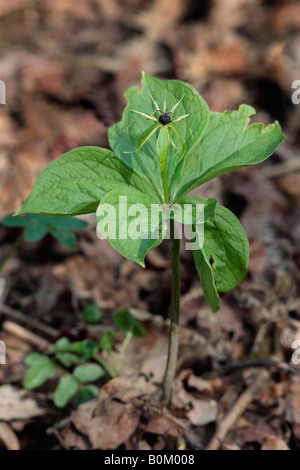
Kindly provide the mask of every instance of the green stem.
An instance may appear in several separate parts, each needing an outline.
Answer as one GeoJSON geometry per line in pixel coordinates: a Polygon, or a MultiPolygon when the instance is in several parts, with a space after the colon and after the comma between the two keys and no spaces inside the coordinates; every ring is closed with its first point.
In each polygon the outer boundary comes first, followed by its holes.
{"type": "Polygon", "coordinates": [[[0,271],[1,271],[6,263],[11,257],[15,252],[19,246],[22,242],[24,238],[23,231],[15,241],[6,254],[3,258],[0,263],[0,271]]]}
{"type": "Polygon", "coordinates": [[[118,375],[108,363],[98,355],[97,354],[93,354],[92,358],[96,361],[105,368],[105,369],[112,378],[116,377],[118,375]]]}
{"type": "Polygon", "coordinates": [[[167,173],[167,169],[166,164],[162,173],[163,184],[164,196],[164,200],[165,204],[169,204],[169,197],[168,188],[167,173]]]}
{"type": "Polygon", "coordinates": [[[163,382],[163,398],[169,408],[171,405],[172,393],[172,389],[175,376],[179,344],[179,325],[180,303],[180,240],[175,238],[175,226],[174,221],[172,218],[170,221],[171,247],[172,261],[172,290],[171,313],[171,319],[169,337],[168,357],[163,382]]]}
{"type": "Polygon", "coordinates": [[[121,346],[118,357],[118,370],[121,371],[122,367],[122,363],[125,352],[126,349],[129,343],[133,336],[132,332],[130,330],[126,335],[126,336],[121,346]]]}
{"type": "Polygon", "coordinates": [[[118,367],[116,361],[115,356],[112,350],[110,350],[112,349],[108,350],[108,354],[113,368],[116,372],[118,374],[119,374],[118,367]]]}

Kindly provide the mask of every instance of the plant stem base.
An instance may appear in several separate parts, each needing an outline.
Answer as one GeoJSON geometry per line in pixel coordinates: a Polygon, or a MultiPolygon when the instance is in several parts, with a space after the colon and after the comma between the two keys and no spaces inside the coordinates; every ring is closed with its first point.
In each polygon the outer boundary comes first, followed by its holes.
{"type": "Polygon", "coordinates": [[[171,320],[169,338],[168,358],[163,381],[163,399],[169,408],[171,406],[172,394],[172,390],[176,371],[176,367],[179,347],[179,325],[180,303],[180,240],[176,238],[174,220],[170,219],[171,246],[172,262],[172,291],[171,314],[171,320]]]}

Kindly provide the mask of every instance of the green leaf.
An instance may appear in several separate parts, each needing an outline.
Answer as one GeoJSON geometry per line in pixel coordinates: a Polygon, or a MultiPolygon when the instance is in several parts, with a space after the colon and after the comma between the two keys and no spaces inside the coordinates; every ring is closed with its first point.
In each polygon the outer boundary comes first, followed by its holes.
{"type": "Polygon", "coordinates": [[[24,387],[27,389],[34,389],[42,385],[46,380],[54,375],[55,371],[55,367],[49,358],[48,359],[45,355],[43,359],[41,358],[33,357],[33,355],[27,356],[27,359],[32,364],[25,374],[24,383],[24,387]]]}
{"type": "Polygon", "coordinates": [[[202,202],[198,202],[198,205],[204,206],[199,210],[196,203],[190,202],[189,195],[185,198],[180,198],[177,203],[171,205],[169,211],[167,215],[175,220],[180,223],[189,225],[202,223],[210,219],[214,219],[215,212],[217,203],[216,199],[212,198],[206,199],[202,198],[202,202]]]}
{"type": "Polygon", "coordinates": [[[25,227],[24,236],[25,242],[32,242],[37,241],[45,237],[49,233],[61,242],[69,249],[74,250],[76,246],[76,239],[75,235],[64,230],[78,230],[87,226],[87,222],[71,217],[63,217],[49,216],[38,214],[28,214],[25,216],[14,216],[10,215],[5,217],[2,224],[11,227],[25,227]]]}
{"type": "Polygon", "coordinates": [[[204,296],[211,309],[214,314],[220,309],[220,299],[217,290],[214,276],[209,260],[207,260],[201,250],[193,250],[193,254],[196,268],[198,273],[204,296]]]}
{"type": "Polygon", "coordinates": [[[213,198],[208,198],[205,203],[204,212],[204,219],[206,220],[210,218],[213,220],[214,218],[217,205],[217,200],[213,198]]]}
{"type": "Polygon", "coordinates": [[[124,309],[114,315],[113,320],[117,327],[126,334],[131,333],[135,337],[142,337],[146,335],[146,333],[144,329],[138,321],[127,309],[124,309]]]}
{"type": "MultiPolygon", "coordinates": [[[[140,150],[138,142],[148,125],[147,118],[129,110],[133,109],[143,113],[150,114],[155,110],[155,106],[150,96],[149,91],[162,110],[166,98],[166,105],[170,110],[180,99],[174,118],[187,114],[194,113],[191,117],[176,123],[179,132],[187,148],[186,159],[193,147],[202,136],[208,123],[209,117],[209,110],[205,101],[192,86],[179,80],[162,80],[143,73],[141,82],[143,87],[140,91],[137,87],[131,87],[125,94],[127,105],[123,113],[121,122],[112,126],[108,132],[110,146],[116,154],[134,168],[144,172],[163,196],[163,192],[159,161],[156,150],[157,134],[153,135],[140,150]],[[191,131],[188,126],[189,122],[191,131]]],[[[168,158],[168,181],[171,182],[178,160],[178,150],[169,145],[168,158]]],[[[154,114],[158,117],[159,113],[154,114]]]]}
{"type": "Polygon", "coordinates": [[[239,221],[233,213],[224,207],[218,205],[216,211],[214,221],[208,221],[205,225],[205,239],[203,251],[208,259],[208,255],[214,259],[212,267],[217,284],[217,291],[226,292],[235,288],[244,278],[247,272],[247,268],[249,259],[249,243],[245,232],[239,221]]]}
{"type": "Polygon", "coordinates": [[[66,375],[61,378],[59,384],[55,390],[53,399],[56,407],[61,408],[65,406],[73,397],[76,393],[79,387],[79,385],[77,381],[74,377],[70,375],[66,375]]]}
{"type": "Polygon", "coordinates": [[[67,344],[69,345],[64,346],[61,343],[59,346],[55,346],[51,351],[52,354],[55,354],[63,352],[63,353],[67,352],[74,353],[80,355],[82,359],[87,359],[92,357],[94,353],[98,350],[98,345],[93,341],[89,339],[85,339],[85,340],[72,343],[67,344]]]}
{"type": "MultiPolygon", "coordinates": [[[[249,243],[245,232],[239,221],[233,213],[221,205],[217,205],[215,209],[214,220],[209,219],[205,222],[204,229],[204,247],[201,249],[207,265],[212,259],[212,264],[211,268],[215,279],[218,291],[226,292],[236,287],[246,275],[249,257],[249,243]]],[[[181,204],[203,204],[206,200],[199,196],[190,196],[181,197],[177,202],[181,204]]]]}
{"type": "Polygon", "coordinates": [[[73,373],[77,380],[81,382],[92,382],[97,380],[102,377],[107,373],[105,371],[100,365],[96,364],[90,363],[88,364],[80,365],[75,368],[73,372],[73,373]]]}
{"type": "Polygon", "coordinates": [[[161,242],[163,232],[165,228],[163,214],[156,217],[152,206],[160,207],[160,201],[156,198],[151,197],[146,191],[141,192],[131,188],[125,194],[121,190],[109,192],[102,200],[97,210],[97,231],[119,252],[125,257],[134,261],[144,267],[144,259],[147,252],[161,242]]]}
{"type": "Polygon", "coordinates": [[[37,215],[33,214],[29,214],[25,217],[27,217],[26,225],[24,233],[24,240],[27,242],[34,242],[39,240],[45,237],[48,233],[48,227],[43,216],[41,217],[37,215]]]}
{"type": "Polygon", "coordinates": [[[60,242],[67,248],[72,251],[74,251],[76,247],[77,239],[76,235],[71,232],[60,230],[51,230],[50,232],[52,236],[58,240],[60,242]]]}
{"type": "Polygon", "coordinates": [[[103,315],[101,310],[96,305],[92,304],[85,306],[83,310],[84,319],[85,323],[90,324],[98,324],[103,315]]]}
{"type": "Polygon", "coordinates": [[[49,362],[48,356],[37,353],[33,352],[35,353],[31,353],[26,356],[24,361],[26,365],[32,366],[35,365],[40,365],[40,364],[44,365],[44,364],[49,362]]]}
{"type": "Polygon", "coordinates": [[[178,142],[181,142],[182,148],[181,154],[177,162],[178,163],[182,160],[187,150],[187,146],[185,144],[177,127],[173,122],[172,124],[171,122],[170,127],[175,133],[178,139],[178,142]]]}
{"type": "Polygon", "coordinates": [[[245,105],[241,105],[238,111],[231,112],[226,110],[224,113],[210,113],[210,118],[209,125],[202,140],[198,142],[194,149],[184,159],[181,166],[178,165],[171,186],[171,191],[175,193],[174,197],[177,198],[204,183],[220,175],[240,168],[244,166],[256,164],[261,162],[268,158],[283,141],[285,137],[278,122],[265,127],[261,124],[256,123],[247,128],[250,116],[256,113],[252,107],[245,105]]]}
{"type": "MultiPolygon", "coordinates": [[[[74,363],[78,362],[78,356],[75,354],[67,352],[56,352],[55,355],[56,359],[62,364],[66,367],[70,367],[74,363]]],[[[55,349],[56,351],[63,350],[67,349],[71,344],[71,343],[68,338],[64,337],[63,337],[56,341],[55,345],[55,349]]]]}
{"type": "Polygon", "coordinates": [[[12,228],[23,227],[26,225],[26,219],[22,216],[14,216],[13,213],[5,216],[2,220],[2,225],[6,227],[12,228]]]}
{"type": "Polygon", "coordinates": [[[97,397],[99,392],[98,388],[94,385],[88,385],[86,386],[81,388],[76,398],[76,406],[78,406],[81,404],[91,400],[97,397]]]}
{"type": "Polygon", "coordinates": [[[66,337],[61,337],[56,341],[54,345],[56,351],[57,350],[64,349],[68,348],[71,344],[70,340],[66,337]]]}
{"type": "Polygon", "coordinates": [[[82,355],[83,356],[87,359],[92,357],[94,353],[98,350],[98,345],[93,341],[89,339],[85,339],[85,340],[73,343],[69,346],[70,353],[71,352],[75,352],[82,355]]]}
{"type": "Polygon", "coordinates": [[[103,335],[99,343],[99,349],[110,350],[112,350],[113,345],[115,337],[115,332],[111,331],[112,330],[107,330],[103,335]]]}
{"type": "Polygon", "coordinates": [[[54,353],[57,360],[58,361],[66,367],[70,367],[72,364],[77,363],[81,360],[83,359],[74,353],[70,352],[66,352],[72,345],[68,338],[64,337],[63,337],[56,341],[53,351],[52,349],[51,352],[53,355],[54,353]]]}
{"type": "Polygon", "coordinates": [[[159,123],[154,123],[154,124],[145,130],[140,137],[138,141],[138,149],[140,150],[142,147],[157,130],[161,127],[159,123]]]}
{"type": "Polygon", "coordinates": [[[57,353],[55,354],[56,360],[60,362],[64,367],[68,368],[72,365],[77,363],[81,361],[83,359],[79,358],[76,354],[65,352],[67,353],[57,353]]]}
{"type": "Polygon", "coordinates": [[[80,219],[75,217],[69,216],[61,217],[63,216],[45,216],[45,219],[44,219],[47,224],[49,228],[53,229],[68,230],[80,230],[84,228],[88,225],[86,221],[80,219]]]}
{"type": "Polygon", "coordinates": [[[127,190],[130,186],[157,197],[154,187],[143,174],[131,168],[111,151],[96,147],[81,147],[70,151],[54,161],[39,175],[28,198],[17,214],[28,213],[36,213],[50,215],[74,215],[95,212],[100,201],[106,193],[112,190],[127,190]]]}

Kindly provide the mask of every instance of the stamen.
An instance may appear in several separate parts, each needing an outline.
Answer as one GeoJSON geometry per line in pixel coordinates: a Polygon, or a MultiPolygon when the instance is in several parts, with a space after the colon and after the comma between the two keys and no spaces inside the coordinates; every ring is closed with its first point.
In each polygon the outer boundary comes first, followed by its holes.
{"type": "Polygon", "coordinates": [[[167,110],[166,105],[166,88],[165,91],[165,98],[163,108],[164,109],[164,113],[166,113],[167,110]]]}
{"type": "Polygon", "coordinates": [[[191,115],[189,114],[185,114],[187,115],[183,115],[179,117],[172,121],[173,122],[177,122],[186,118],[191,115]]]}
{"type": "Polygon", "coordinates": [[[159,107],[157,103],[154,99],[150,91],[151,90],[147,90],[154,105],[157,111],[158,109],[159,111],[159,107]]]}
{"type": "Polygon", "coordinates": [[[177,107],[183,99],[185,95],[185,93],[184,93],[181,99],[175,104],[171,110],[171,113],[175,113],[173,112],[175,111],[177,107]]]}
{"type": "Polygon", "coordinates": [[[157,119],[155,117],[148,114],[143,113],[133,109],[129,108],[130,111],[134,112],[143,116],[147,118],[148,119],[150,119],[157,122],[157,119]]]}

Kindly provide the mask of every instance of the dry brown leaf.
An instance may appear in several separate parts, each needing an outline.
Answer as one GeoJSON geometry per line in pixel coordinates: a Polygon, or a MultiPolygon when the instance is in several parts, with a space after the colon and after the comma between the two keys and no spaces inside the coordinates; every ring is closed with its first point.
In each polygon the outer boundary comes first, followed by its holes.
{"type": "Polygon", "coordinates": [[[127,379],[120,377],[115,378],[110,381],[101,388],[99,395],[99,400],[95,400],[85,403],[72,413],[71,419],[77,430],[88,437],[94,449],[114,449],[129,439],[135,430],[139,422],[140,415],[140,411],[130,402],[133,397],[139,395],[144,392],[143,388],[135,388],[133,383],[127,379]]]}
{"type": "Polygon", "coordinates": [[[271,451],[278,450],[290,450],[286,443],[280,438],[272,436],[269,436],[262,445],[261,450],[273,450],[271,451]]]}
{"type": "Polygon", "coordinates": [[[195,375],[192,369],[185,369],[180,372],[179,377],[182,381],[186,381],[188,386],[195,389],[200,392],[205,392],[209,393],[213,391],[213,388],[211,384],[208,380],[202,379],[201,377],[195,376],[195,375]]]}
{"type": "Polygon", "coordinates": [[[91,5],[87,2],[83,2],[80,0],[63,0],[54,3],[50,0],[48,0],[44,3],[48,4],[47,9],[52,15],[56,15],[56,17],[63,18],[62,13],[72,17],[82,20],[91,21],[95,20],[95,14],[91,5]]]}
{"type": "Polygon", "coordinates": [[[217,317],[220,328],[225,331],[234,333],[235,337],[238,338],[243,334],[243,328],[242,319],[239,311],[236,310],[226,302],[226,299],[223,299],[221,309],[217,317]]]}
{"type": "Polygon", "coordinates": [[[78,433],[73,430],[71,426],[68,426],[62,430],[61,434],[65,447],[69,449],[74,449],[85,450],[89,449],[85,438],[78,433]]]}
{"type": "Polygon", "coordinates": [[[27,342],[6,331],[0,331],[0,340],[4,341],[6,345],[6,360],[7,364],[6,367],[0,367],[0,381],[15,378],[23,377],[25,373],[26,367],[24,361],[25,352],[29,347],[27,342]]]}
{"type": "Polygon", "coordinates": [[[189,75],[190,80],[205,79],[208,74],[221,74],[228,75],[245,73],[248,65],[247,60],[247,55],[245,49],[245,44],[239,39],[238,39],[229,44],[221,45],[211,50],[209,49],[205,49],[201,51],[195,56],[191,56],[185,67],[186,79],[189,75]]]}
{"type": "Polygon", "coordinates": [[[186,414],[192,424],[196,426],[202,426],[212,422],[216,421],[218,412],[218,405],[216,401],[212,399],[206,398],[198,398],[193,395],[185,390],[181,377],[179,377],[175,382],[173,389],[173,395],[172,402],[174,407],[180,409],[189,410],[186,414]]]}
{"type": "Polygon", "coordinates": [[[289,393],[286,402],[286,420],[291,423],[293,424],[300,425],[300,402],[299,398],[300,394],[300,383],[291,383],[289,389],[289,393]]]}
{"type": "Polygon", "coordinates": [[[144,428],[145,432],[156,434],[159,434],[164,436],[169,435],[169,436],[178,437],[182,435],[183,431],[181,427],[176,425],[175,423],[163,416],[156,416],[151,419],[150,420],[144,428]]]}
{"type": "Polygon", "coordinates": [[[218,413],[218,405],[216,401],[211,399],[193,399],[192,404],[193,402],[193,408],[187,413],[187,417],[190,419],[191,423],[195,426],[203,426],[209,423],[216,421],[218,413]]]}
{"type": "Polygon", "coordinates": [[[114,400],[110,400],[104,404],[103,413],[99,416],[93,416],[95,409],[95,402],[89,402],[80,406],[78,410],[71,415],[73,424],[82,433],[87,435],[94,449],[114,449],[126,441],[134,432],[139,421],[139,413],[133,405],[127,404],[123,404],[114,400]]]}
{"type": "Polygon", "coordinates": [[[3,16],[15,10],[23,9],[33,3],[33,0],[12,0],[8,2],[5,0],[0,0],[0,16],[3,16]]]}
{"type": "Polygon", "coordinates": [[[247,443],[251,443],[255,442],[261,444],[267,439],[271,437],[276,438],[276,433],[273,428],[272,428],[267,424],[261,421],[254,425],[246,428],[237,430],[236,433],[236,443],[239,445],[243,445],[247,443]]]}
{"type": "Polygon", "coordinates": [[[145,35],[151,40],[157,41],[166,38],[174,29],[184,10],[184,3],[179,0],[173,0],[171,4],[169,0],[155,0],[152,5],[151,8],[146,11],[141,13],[137,19],[136,17],[136,22],[139,26],[143,27],[145,35]]]}
{"type": "Polygon", "coordinates": [[[37,90],[45,93],[54,94],[60,93],[66,85],[65,81],[66,77],[66,69],[62,63],[46,56],[35,55],[30,57],[25,61],[21,70],[21,74],[26,94],[32,91],[36,92],[37,90]]]}
{"type": "Polygon", "coordinates": [[[47,413],[47,410],[41,408],[37,405],[36,401],[30,398],[26,398],[27,391],[23,390],[19,390],[11,385],[2,385],[0,388],[0,419],[7,421],[18,420],[25,420],[40,416],[41,416],[47,413]]]}
{"type": "Polygon", "coordinates": [[[128,347],[123,362],[123,369],[127,374],[132,376],[142,374],[149,380],[149,384],[154,384],[162,382],[167,356],[168,332],[166,328],[152,325],[148,325],[146,337],[133,339],[128,347]]]}
{"type": "Polygon", "coordinates": [[[300,444],[300,425],[293,425],[292,427],[294,438],[295,436],[296,442],[297,440],[300,444]]]}
{"type": "Polygon", "coordinates": [[[293,0],[291,1],[283,2],[278,5],[274,12],[272,16],[272,23],[271,23],[273,27],[277,33],[284,34],[292,30],[298,30],[300,27],[300,6],[299,2],[293,0]]]}
{"type": "Polygon", "coordinates": [[[202,377],[195,376],[193,373],[188,376],[187,382],[188,386],[196,389],[197,391],[202,392],[211,393],[213,390],[212,384],[207,380],[200,378],[202,377]]]}

